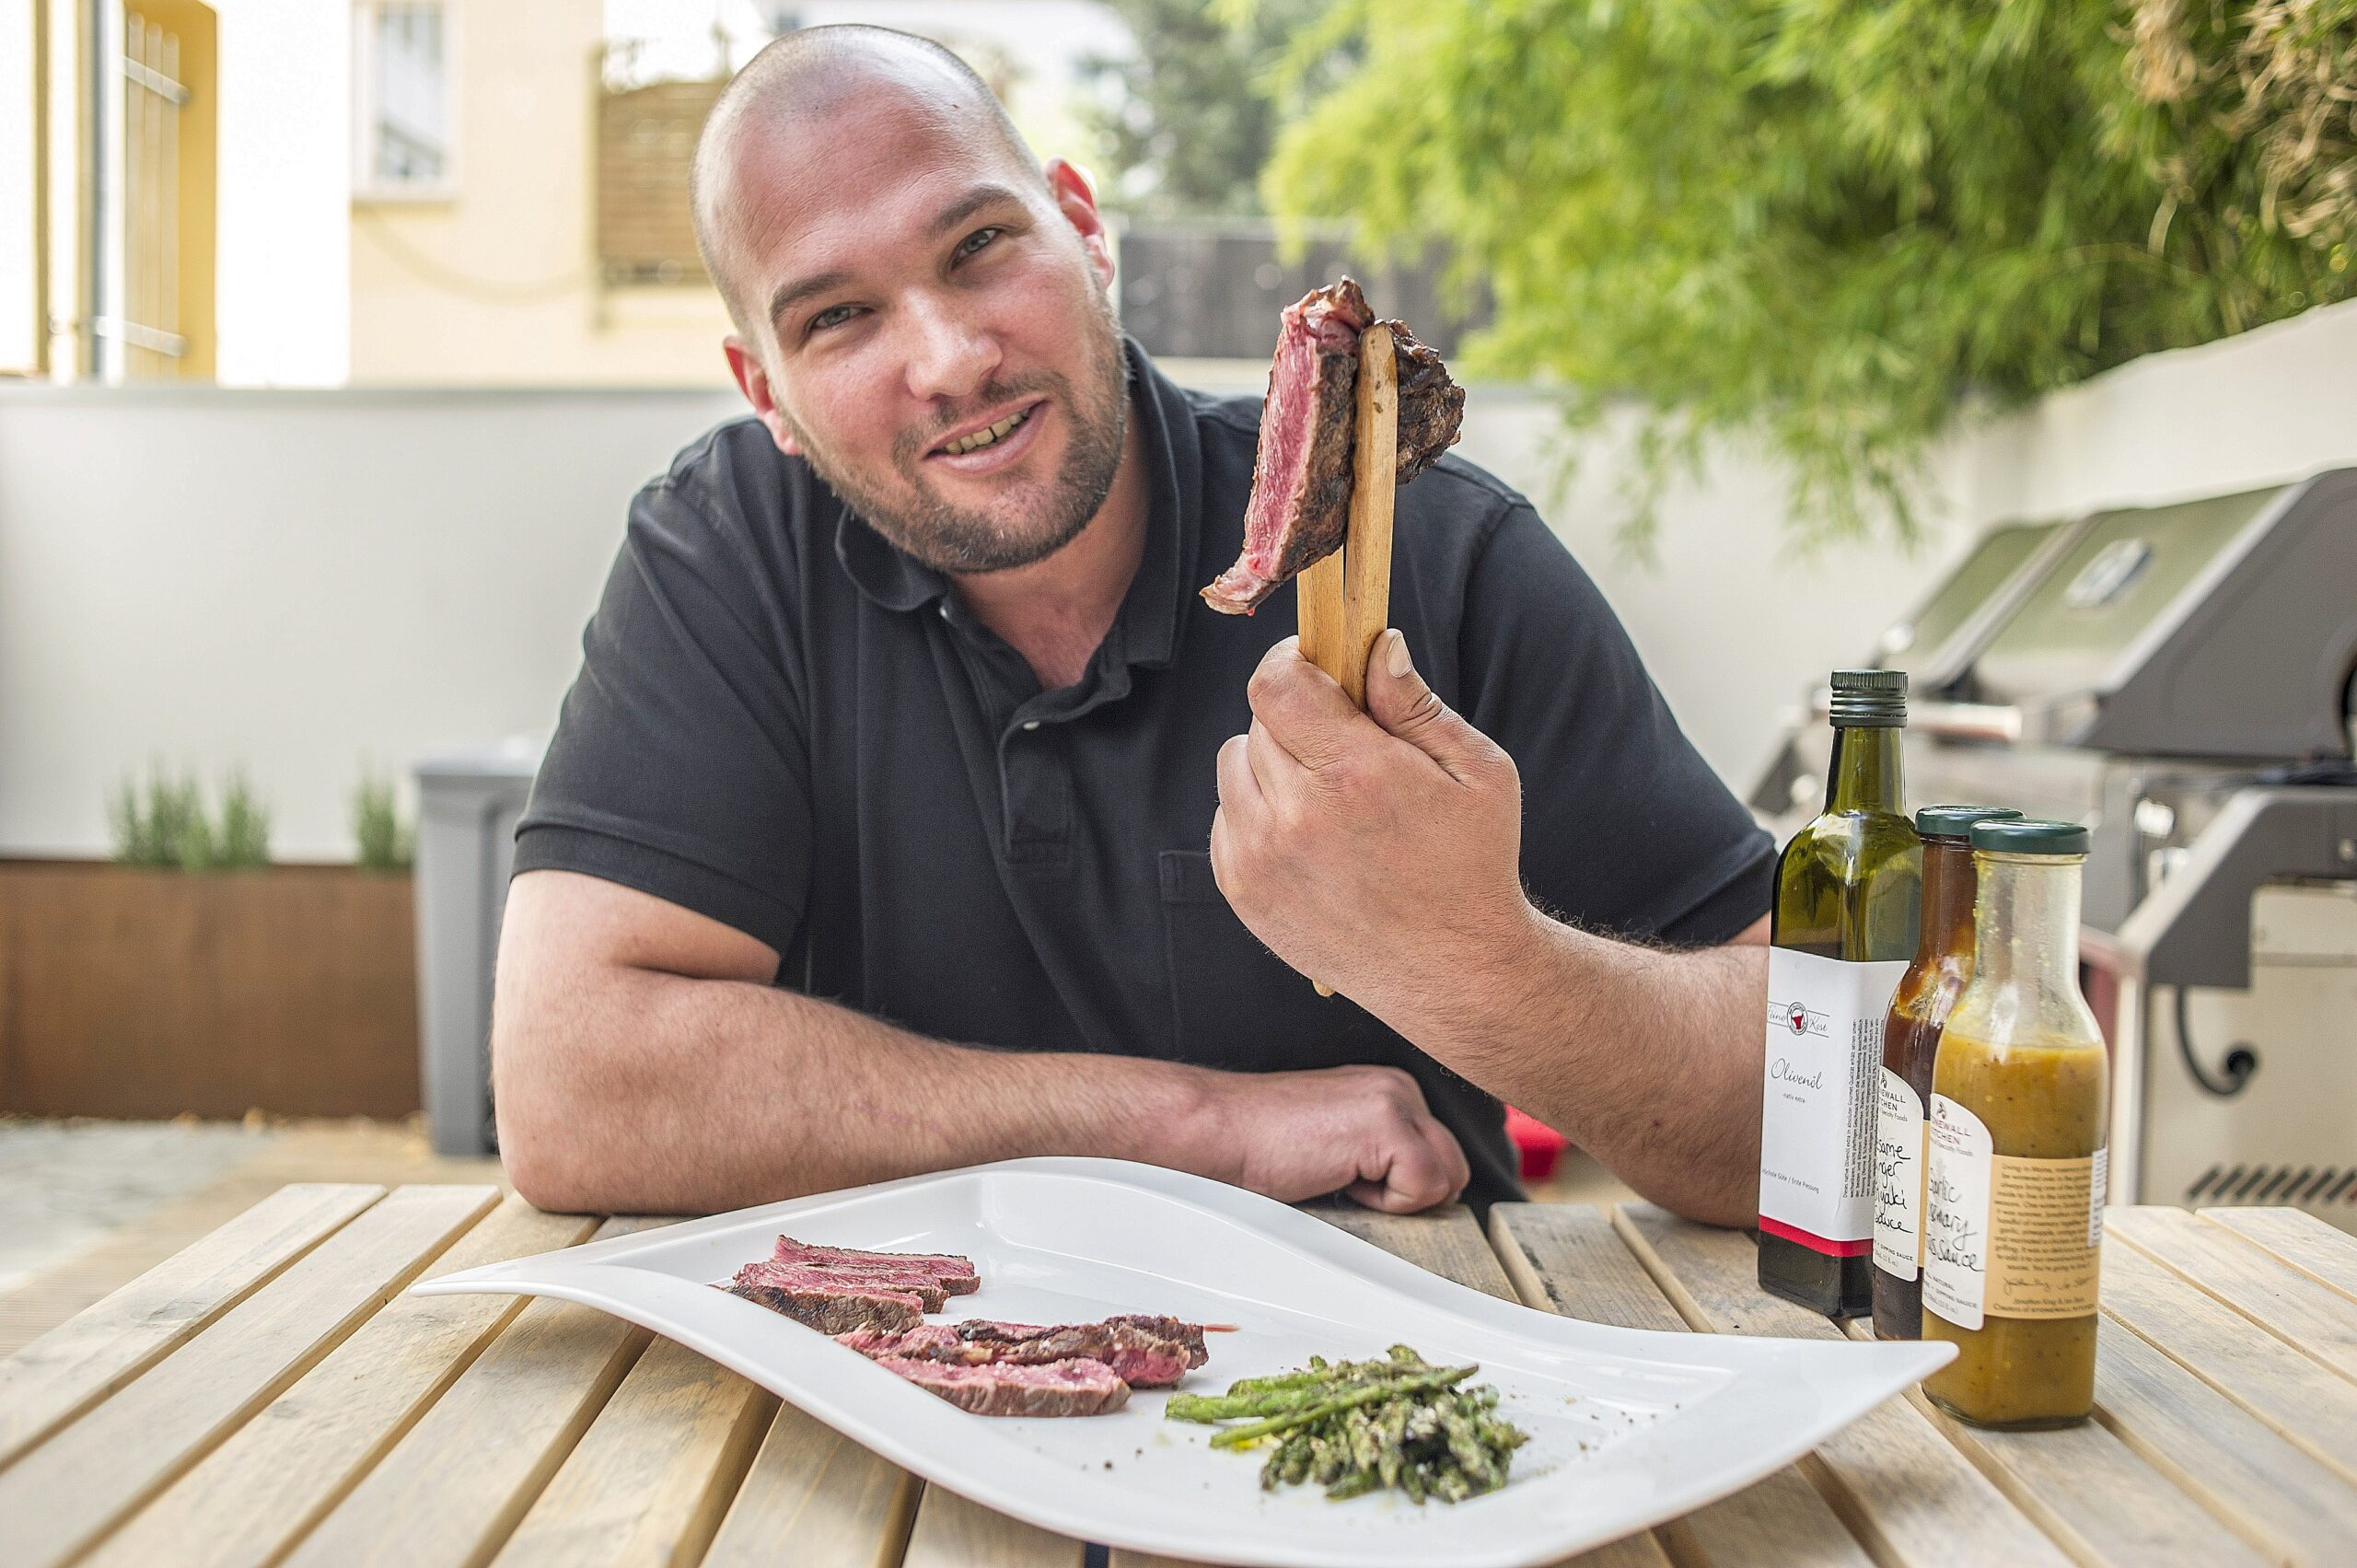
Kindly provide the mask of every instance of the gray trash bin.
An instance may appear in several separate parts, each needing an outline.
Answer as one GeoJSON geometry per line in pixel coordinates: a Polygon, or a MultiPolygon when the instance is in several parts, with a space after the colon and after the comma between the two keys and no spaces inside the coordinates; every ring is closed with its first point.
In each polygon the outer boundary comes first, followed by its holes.
{"type": "Polygon", "coordinates": [[[488,1053],[493,967],[514,852],[514,835],[544,749],[544,740],[518,737],[501,743],[440,752],[414,768],[420,794],[415,874],[423,1099],[436,1153],[477,1156],[495,1150],[488,1053]]]}

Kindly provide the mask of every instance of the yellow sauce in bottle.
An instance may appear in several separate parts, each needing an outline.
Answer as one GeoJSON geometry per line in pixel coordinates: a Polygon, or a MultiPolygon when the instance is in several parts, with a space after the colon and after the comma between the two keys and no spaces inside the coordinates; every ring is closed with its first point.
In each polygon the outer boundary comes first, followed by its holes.
{"type": "MultiPolygon", "coordinates": [[[[1989,1131],[1996,1156],[2056,1162],[2091,1159],[2104,1145],[2107,1122],[2107,1061],[2100,1040],[1999,1044],[1960,1035],[1952,1021],[1941,1042],[1934,1075],[1934,1093],[1968,1107],[1989,1131]]],[[[2069,1424],[2084,1417],[2092,1407],[2097,1313],[2057,1318],[2016,1318],[1990,1310],[1978,1330],[1961,1328],[1925,1309],[1922,1337],[1958,1344],[1957,1359],[1924,1381],[1925,1393],[1938,1405],[1980,1424],[2014,1427],[2069,1424]]],[[[1991,1244],[2003,1242],[1992,1222],[1991,1244]]]]}

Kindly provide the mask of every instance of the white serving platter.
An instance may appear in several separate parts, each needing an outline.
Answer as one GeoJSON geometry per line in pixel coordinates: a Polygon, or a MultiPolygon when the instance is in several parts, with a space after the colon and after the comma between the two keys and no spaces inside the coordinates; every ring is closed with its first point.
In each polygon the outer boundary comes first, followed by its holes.
{"type": "Polygon", "coordinates": [[[1952,1345],[1806,1342],[1640,1331],[1587,1323],[1513,1305],[1430,1273],[1285,1204],[1198,1177],[1122,1161],[1053,1157],[1015,1160],[768,1205],[444,1276],[412,1288],[421,1293],[524,1293],[579,1302],[660,1332],[751,1379],[895,1463],[986,1506],[1086,1541],[1214,1562],[1330,1568],[1543,1564],[1692,1510],[1772,1472],[1947,1361],[1952,1345]],[[1502,1411],[1530,1434],[1504,1490],[1453,1505],[1383,1494],[1329,1504],[1314,1486],[1260,1490],[1260,1454],[1210,1450],[1210,1427],[1163,1419],[1166,1393],[1138,1390],[1122,1411],[1097,1418],[996,1419],[970,1415],[795,1322],[714,1288],[783,1233],[822,1244],[970,1256],[982,1283],[939,1316],[1052,1323],[1147,1311],[1237,1328],[1210,1337],[1211,1360],[1181,1387],[1203,1391],[1325,1356],[1364,1358],[1404,1342],[1437,1364],[1474,1361],[1503,1393],[1502,1411]]]}

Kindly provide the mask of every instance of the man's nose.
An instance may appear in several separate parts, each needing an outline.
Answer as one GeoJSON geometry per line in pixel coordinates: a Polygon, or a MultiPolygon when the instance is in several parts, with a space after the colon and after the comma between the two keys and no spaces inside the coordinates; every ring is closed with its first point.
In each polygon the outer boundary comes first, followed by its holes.
{"type": "Polygon", "coordinates": [[[960,399],[970,395],[987,382],[1004,356],[994,336],[939,299],[923,298],[906,314],[913,328],[907,371],[910,391],[920,400],[960,399]]]}

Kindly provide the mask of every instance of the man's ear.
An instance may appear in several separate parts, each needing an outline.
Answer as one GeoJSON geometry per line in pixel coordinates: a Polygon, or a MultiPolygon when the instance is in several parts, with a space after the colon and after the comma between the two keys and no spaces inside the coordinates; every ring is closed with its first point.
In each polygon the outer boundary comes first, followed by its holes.
{"type": "Polygon", "coordinates": [[[1075,166],[1063,158],[1052,158],[1044,168],[1051,193],[1062,214],[1078,234],[1102,285],[1109,285],[1115,273],[1109,237],[1088,178],[1075,166]]]}
{"type": "Polygon", "coordinates": [[[799,455],[800,449],[772,396],[766,373],[757,354],[740,338],[733,334],[725,338],[723,345],[733,377],[779,449],[787,455],[799,455]]]}

